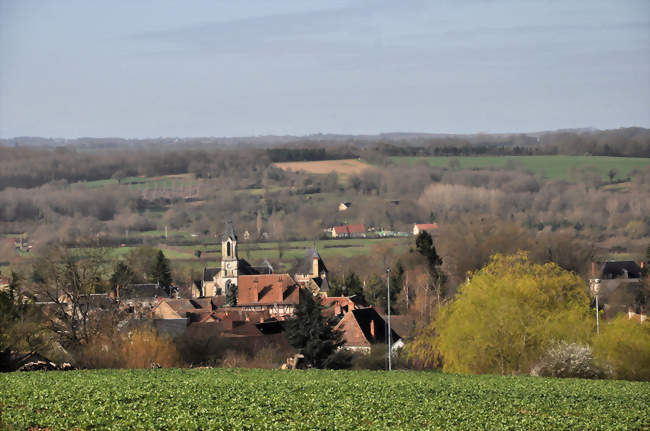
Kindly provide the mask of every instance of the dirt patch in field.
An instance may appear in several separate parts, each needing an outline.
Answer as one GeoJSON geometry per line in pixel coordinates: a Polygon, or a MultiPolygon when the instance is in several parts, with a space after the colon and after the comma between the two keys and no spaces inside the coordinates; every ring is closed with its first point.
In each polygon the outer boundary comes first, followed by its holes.
{"type": "Polygon", "coordinates": [[[337,174],[346,176],[359,174],[371,166],[357,159],[345,159],[343,160],[309,161],[307,162],[290,162],[274,163],[275,166],[284,170],[298,171],[302,170],[309,173],[318,174],[328,174],[333,171],[337,172],[337,174]]]}

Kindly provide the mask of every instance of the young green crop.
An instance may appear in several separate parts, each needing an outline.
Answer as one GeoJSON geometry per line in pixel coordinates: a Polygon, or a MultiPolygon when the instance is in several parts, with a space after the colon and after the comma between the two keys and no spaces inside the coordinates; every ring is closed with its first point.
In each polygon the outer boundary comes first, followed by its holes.
{"type": "Polygon", "coordinates": [[[297,371],[219,369],[171,369],[167,370],[115,370],[0,374],[0,429],[17,430],[46,428],[54,430],[83,429],[208,430],[377,429],[423,430],[432,429],[510,429],[514,430],[583,429],[649,429],[650,384],[641,382],[566,380],[524,377],[467,376],[422,372],[332,371],[319,370],[297,371]]]}

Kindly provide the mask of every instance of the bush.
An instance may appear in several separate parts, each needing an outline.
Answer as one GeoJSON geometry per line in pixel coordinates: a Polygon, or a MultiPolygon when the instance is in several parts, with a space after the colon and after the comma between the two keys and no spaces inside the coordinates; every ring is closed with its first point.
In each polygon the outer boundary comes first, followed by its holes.
{"type": "Polygon", "coordinates": [[[600,379],[607,376],[606,371],[595,364],[591,348],[587,345],[575,343],[567,343],[562,341],[554,344],[531,370],[530,374],[534,376],[573,378],[600,379]]]}
{"type": "Polygon", "coordinates": [[[602,325],[601,334],[593,339],[592,345],[595,358],[599,361],[611,367],[614,377],[618,379],[650,381],[650,323],[640,323],[634,320],[629,320],[626,315],[622,315],[612,321],[602,325]]]}
{"type": "Polygon", "coordinates": [[[221,362],[221,367],[226,368],[248,368],[248,357],[245,353],[232,350],[227,350],[221,362]]]}
{"type": "Polygon", "coordinates": [[[153,363],[163,367],[178,367],[184,364],[173,342],[167,338],[159,335],[154,329],[146,328],[132,330],[129,334],[121,334],[115,337],[96,337],[80,349],[77,355],[76,365],[81,368],[151,368],[153,363]]]}

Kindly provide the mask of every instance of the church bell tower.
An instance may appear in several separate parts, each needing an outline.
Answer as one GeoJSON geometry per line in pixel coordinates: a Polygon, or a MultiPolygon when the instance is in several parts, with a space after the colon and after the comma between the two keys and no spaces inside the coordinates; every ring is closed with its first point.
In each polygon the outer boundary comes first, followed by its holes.
{"type": "Polygon", "coordinates": [[[222,237],[222,258],[221,265],[222,277],[229,279],[236,285],[237,284],[238,268],[237,239],[231,220],[227,220],[224,233],[222,237]]]}

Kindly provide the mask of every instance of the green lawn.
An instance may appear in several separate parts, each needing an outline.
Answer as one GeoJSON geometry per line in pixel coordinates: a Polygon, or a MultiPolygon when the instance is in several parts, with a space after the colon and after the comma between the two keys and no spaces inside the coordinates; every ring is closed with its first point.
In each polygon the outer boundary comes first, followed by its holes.
{"type": "Polygon", "coordinates": [[[617,171],[616,179],[626,178],[631,170],[650,166],[650,158],[612,157],[589,156],[472,156],[465,157],[390,157],[395,163],[412,166],[419,161],[425,161],[434,167],[448,167],[450,158],[458,160],[461,168],[488,168],[492,167],[501,168],[509,162],[519,165],[534,172],[539,173],[551,179],[568,179],[570,167],[576,167],[589,166],[597,169],[604,179],[608,179],[607,174],[611,168],[617,171]]]}
{"type": "Polygon", "coordinates": [[[307,430],[350,430],[369,429],[424,430],[477,429],[550,430],[649,429],[650,384],[639,382],[547,379],[526,377],[467,376],[407,371],[292,371],[225,369],[169,369],[165,370],[113,370],[54,372],[8,373],[0,375],[0,428],[7,430],[43,429],[58,430],[84,429],[185,430],[307,430]]]}

